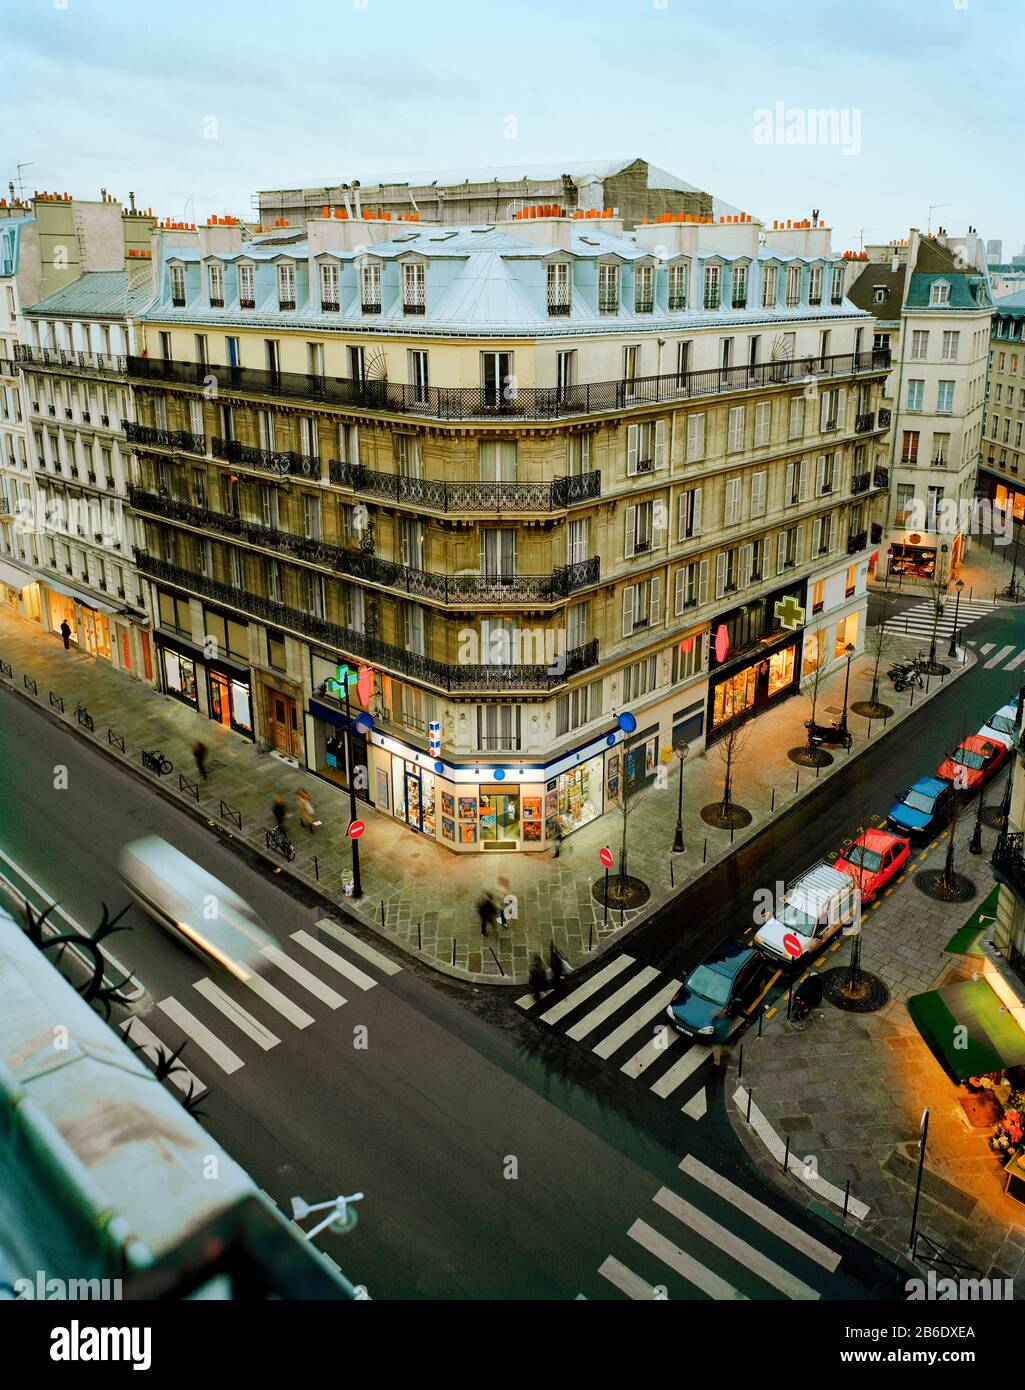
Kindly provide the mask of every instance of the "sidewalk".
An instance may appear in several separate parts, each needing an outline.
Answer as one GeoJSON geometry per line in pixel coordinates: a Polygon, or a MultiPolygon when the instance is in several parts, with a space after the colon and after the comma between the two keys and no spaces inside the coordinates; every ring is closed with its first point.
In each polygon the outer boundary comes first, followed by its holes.
{"type": "MultiPolygon", "coordinates": [[[[912,1023],[905,1004],[910,996],[977,977],[980,963],[972,957],[945,951],[954,934],[982,904],[994,883],[989,861],[997,832],[983,828],[983,855],[967,853],[974,823],[974,805],[957,828],[956,868],[973,882],[977,892],[968,904],[943,904],[926,897],[910,879],[922,866],[939,867],[946,853],[946,832],[915,861],[907,880],[866,917],[862,964],[886,983],[892,998],[880,1011],[861,1015],[843,1012],[825,1000],[802,1032],[786,1022],[786,999],[761,1031],[747,1030],[743,1054],[731,1057],[725,1080],[728,1116],[736,1133],[762,1171],[793,1198],[841,1223],[845,1184],[850,1181],[851,1213],[864,1219],[849,1219],[846,1228],[906,1266],[918,1159],[918,1133],[923,1108],[930,1107],[927,1154],[918,1224],[920,1231],[990,1277],[1025,1279],[1025,1207],[1004,1193],[1002,1162],[987,1146],[992,1127],[972,1128],[958,1100],[960,1090],[942,1069],[912,1023]],[[755,1123],[766,1122],[759,1137],[746,1117],[749,1094],[755,1123]],[[801,1179],[810,1159],[816,1177],[801,1179]],[[789,1175],[782,1171],[789,1140],[789,1175]]],[[[849,960],[850,946],[845,940],[818,967],[822,972],[849,960]]]]}
{"type": "MultiPolygon", "coordinates": [[[[12,670],[6,682],[24,694],[24,678],[36,681],[40,705],[76,728],[75,704],[82,703],[95,720],[94,740],[112,757],[123,759],[107,729],[124,739],[126,761],[190,812],[220,823],[223,829],[343,907],[356,919],[444,973],[493,984],[526,982],[530,958],[554,940],[575,967],[666,903],[677,892],[763,830],[769,820],[813,789],[816,770],[796,767],[786,750],[804,744],[810,702],[798,694],[752,722],[750,739],[734,770],[734,800],[753,814],[752,825],[734,834],[704,824],[700,808],[721,799],[723,764],[716,747],[686,765],[684,777],[684,855],[671,855],[677,811],[679,765],[673,760],[665,789],[649,789],[629,818],[628,870],[652,889],[648,903],[603,921],[603,910],[591,897],[592,882],[603,874],[597,852],[607,844],[617,856],[622,827],[619,814],[605,815],[565,840],[558,860],[546,854],[518,854],[498,862],[491,856],[456,856],[359,802],[367,827],[359,845],[364,897],[357,903],[345,900],[341,881],[350,864],[348,795],[327,782],[257,750],[253,744],[93,658],[62,645],[35,625],[0,609],[0,657],[12,670]],[[482,940],[475,905],[485,887],[516,898],[516,917],[499,935],[482,940]],[[296,858],[290,865],[265,845],[276,792],[286,797],[296,858]],[[199,803],[179,787],[179,772],[196,781],[191,749],[198,738],[209,745],[208,782],[201,784],[199,803]],[[308,788],[323,826],[312,837],[300,828],[294,808],[298,788],[308,788]],[[173,774],[160,780],[140,770],[143,750],[160,750],[175,764],[173,774]],[[241,833],[221,808],[221,800],[241,815],[241,833]],[[64,714],[50,707],[50,692],[64,700],[64,714]]],[[[884,725],[852,714],[848,719],[855,742],[851,751],[833,750],[834,763],[819,774],[825,780],[884,733],[884,725]]],[[[821,723],[841,714],[844,674],[842,667],[822,681],[817,716],[821,723]]],[[[940,690],[941,682],[934,677],[928,691],[881,695],[895,711],[889,729],[940,690]]],[[[849,702],[869,698],[873,664],[866,653],[852,662],[849,702]]],[[[887,660],[914,651],[917,643],[897,641],[887,660]]],[[[957,667],[945,680],[956,680],[967,667],[957,667]]]]}

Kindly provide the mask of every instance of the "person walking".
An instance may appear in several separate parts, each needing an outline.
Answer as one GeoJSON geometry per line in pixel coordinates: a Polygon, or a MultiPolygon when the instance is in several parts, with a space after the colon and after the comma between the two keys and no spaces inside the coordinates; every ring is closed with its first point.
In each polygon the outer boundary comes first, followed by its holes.
{"type": "Polygon", "coordinates": [[[560,823],[556,829],[553,842],[552,858],[559,858],[561,853],[561,846],[563,838],[563,833],[560,823]]]}
{"type": "Polygon", "coordinates": [[[485,938],[488,934],[488,924],[494,920],[494,905],[490,895],[486,893],[482,896],[477,905],[477,910],[480,918],[481,926],[481,933],[485,938]]]}
{"type": "Polygon", "coordinates": [[[566,959],[553,940],[550,947],[550,970],[553,990],[557,999],[561,999],[564,992],[564,977],[566,970],[566,959]]]}
{"type": "Polygon", "coordinates": [[[284,799],[280,794],[276,794],[273,800],[272,809],[276,825],[278,830],[283,832],[285,828],[286,804],[284,799]]]}
{"type": "Polygon", "coordinates": [[[60,632],[62,637],[65,650],[69,650],[72,630],[65,617],[60,626],[60,632]]]}
{"type": "Polygon", "coordinates": [[[206,744],[199,740],[194,745],[192,751],[198,773],[204,781],[207,780],[206,761],[208,750],[206,744]]]}
{"type": "Polygon", "coordinates": [[[310,794],[304,789],[300,789],[296,795],[300,823],[312,834],[316,826],[320,826],[322,822],[316,818],[315,811],[310,794]]]}
{"type": "Polygon", "coordinates": [[[546,975],[541,956],[535,955],[532,960],[529,972],[529,983],[535,1002],[540,1003],[546,982],[546,975]]]}

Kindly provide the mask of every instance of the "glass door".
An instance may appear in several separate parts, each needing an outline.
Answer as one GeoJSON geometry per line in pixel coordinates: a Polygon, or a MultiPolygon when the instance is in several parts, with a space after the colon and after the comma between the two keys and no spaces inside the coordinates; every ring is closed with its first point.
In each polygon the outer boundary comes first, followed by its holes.
{"type": "Polygon", "coordinates": [[[482,841],[496,842],[501,841],[518,841],[520,832],[520,799],[518,793],[508,792],[489,792],[480,796],[480,837],[482,841]]]}
{"type": "Polygon", "coordinates": [[[211,671],[209,675],[210,703],[211,707],[210,712],[212,718],[227,728],[231,727],[230,702],[227,678],[219,672],[211,671]]]}
{"type": "Polygon", "coordinates": [[[405,818],[408,825],[415,830],[422,831],[423,827],[422,789],[420,773],[409,771],[408,764],[404,779],[405,803],[405,818]]]}

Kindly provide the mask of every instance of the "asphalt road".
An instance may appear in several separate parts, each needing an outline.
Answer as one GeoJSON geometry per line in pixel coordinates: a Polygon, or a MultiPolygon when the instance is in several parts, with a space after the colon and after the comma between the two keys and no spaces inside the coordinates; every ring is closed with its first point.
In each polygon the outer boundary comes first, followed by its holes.
{"type": "MultiPolygon", "coordinates": [[[[297,1193],[312,1201],[355,1189],[367,1193],[356,1230],[344,1238],[321,1238],[349,1276],[379,1298],[560,1298],[617,1296],[595,1273],[612,1250],[631,1249],[631,1266],[674,1298],[694,1297],[694,1286],[625,1238],[639,1217],[657,1227],[653,1196],[663,1184],[687,1189],[677,1167],[684,1154],[693,1154],[809,1231],[814,1219],[789,1205],[750,1168],[721,1117],[696,1124],[583,1051],[548,1053],[553,1039],[501,995],[423,975],[404,958],[402,972],[385,976],[351,953],[348,960],[379,980],[364,992],[323,968],[314,972],[349,1001],[333,1010],[279,974],[274,985],[315,1019],[301,1030],[258,1008],[243,986],[217,975],[217,984],[280,1038],[267,1051],[232,1032],[194,988],[214,975],[134,906],[111,947],[147,987],[140,1012],[163,1043],[174,1047],[185,1035],[158,1005],[171,997],[227,1034],[244,1065],[228,1074],[189,1042],[183,1058],[207,1086],[203,1123],[282,1207],[297,1193]],[[367,1047],[354,1045],[360,1027],[367,1028],[367,1047]]],[[[16,695],[0,693],[0,847],[83,924],[97,921],[102,900],[118,909],[126,900],[115,870],[121,845],[145,833],[160,834],[247,898],[293,957],[315,965],[290,939],[297,930],[312,934],[323,907],[287,892],[262,864],[249,862],[145,785],[16,695]],[[67,767],[67,789],[54,789],[57,766],[67,767]]],[[[695,1190],[695,1202],[830,1298],[862,1297],[897,1288],[891,1270],[834,1231],[828,1243],[845,1257],[840,1270],[827,1277],[776,1236],[695,1190]]],[[[755,1297],[781,1296],[706,1240],[662,1214],[664,1235],[755,1297]]]]}

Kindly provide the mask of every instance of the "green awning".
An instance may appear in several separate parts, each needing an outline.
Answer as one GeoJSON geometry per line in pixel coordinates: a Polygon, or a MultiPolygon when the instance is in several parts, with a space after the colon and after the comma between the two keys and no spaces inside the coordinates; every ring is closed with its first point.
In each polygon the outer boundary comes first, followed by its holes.
{"type": "Polygon", "coordinates": [[[986,981],[965,981],[945,989],[926,992],[909,998],[907,1006],[912,1021],[936,1058],[955,1080],[962,1081],[970,1076],[999,1071],[1011,1066],[1025,1064],[1025,1035],[986,981]]]}

